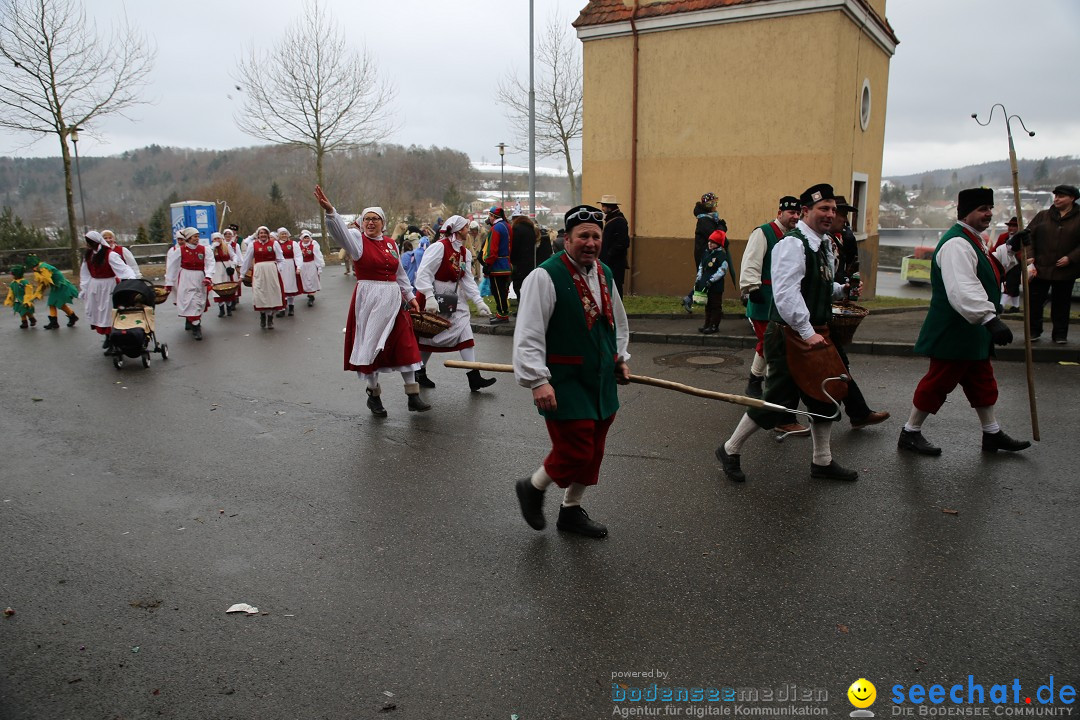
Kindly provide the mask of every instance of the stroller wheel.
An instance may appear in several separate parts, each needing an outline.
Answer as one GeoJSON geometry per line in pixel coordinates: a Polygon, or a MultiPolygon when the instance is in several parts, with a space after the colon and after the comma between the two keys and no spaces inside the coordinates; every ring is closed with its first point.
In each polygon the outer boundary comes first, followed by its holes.
{"type": "Polygon", "coordinates": [[[123,360],[122,356],[118,355],[113,355],[113,364],[116,369],[121,369],[123,365],[123,360]]]}
{"type": "Polygon", "coordinates": [[[163,360],[167,360],[169,356],[168,349],[168,345],[163,342],[160,346],[160,352],[163,360]]]}
{"type": "Polygon", "coordinates": [[[150,364],[150,356],[149,352],[145,352],[142,356],[142,364],[144,368],[148,368],[150,364]]]}

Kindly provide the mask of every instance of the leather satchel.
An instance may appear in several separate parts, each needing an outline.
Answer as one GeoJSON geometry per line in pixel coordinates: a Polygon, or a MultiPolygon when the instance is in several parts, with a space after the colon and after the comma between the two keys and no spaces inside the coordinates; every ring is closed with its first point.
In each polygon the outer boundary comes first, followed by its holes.
{"type": "Polygon", "coordinates": [[[446,316],[453,314],[456,311],[458,303],[458,296],[456,292],[454,293],[434,293],[435,299],[439,307],[439,314],[446,316]]]}
{"type": "Polygon", "coordinates": [[[812,347],[789,326],[782,325],[785,342],[786,356],[789,372],[799,389],[806,395],[822,403],[832,404],[834,399],[837,403],[846,398],[848,391],[847,377],[849,373],[835,346],[830,339],[828,326],[814,326],[815,331],[829,341],[825,346],[812,347]],[[826,396],[822,388],[823,382],[829,378],[838,378],[843,375],[845,380],[837,380],[827,384],[827,388],[833,399],[826,396]]]}

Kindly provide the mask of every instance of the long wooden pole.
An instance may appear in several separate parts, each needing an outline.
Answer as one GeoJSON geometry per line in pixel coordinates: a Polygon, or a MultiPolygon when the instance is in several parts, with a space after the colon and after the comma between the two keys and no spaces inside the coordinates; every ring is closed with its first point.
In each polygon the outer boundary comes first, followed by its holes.
{"type": "MultiPolygon", "coordinates": [[[[656,378],[631,374],[629,379],[631,383],[648,385],[709,399],[717,400],[749,407],[784,412],[792,412],[820,417],[826,417],[791,409],[777,404],[750,397],[707,390],[684,384],[656,378]]],[[[448,360],[444,362],[445,367],[492,372],[513,372],[513,365],[503,364],[448,360]]]]}
{"type": "MultiPolygon", "coordinates": [[[[1030,304],[1029,279],[1027,269],[1027,249],[1021,244],[1020,251],[1020,269],[1022,284],[1025,357],[1026,375],[1033,440],[1040,441],[1040,436],[1034,382],[1032,351],[1032,341],[1030,329],[1030,315],[1032,311],[1030,304]]],[[[1009,118],[1006,113],[1006,123],[1008,131],[1009,150],[1014,196],[1015,211],[1018,225],[1017,231],[1023,230],[1025,225],[1022,213],[1018,174],[1018,168],[1013,138],[1009,124],[1009,118]]],[[[1042,308],[1038,308],[1038,312],[1042,313],[1042,308]]]]}

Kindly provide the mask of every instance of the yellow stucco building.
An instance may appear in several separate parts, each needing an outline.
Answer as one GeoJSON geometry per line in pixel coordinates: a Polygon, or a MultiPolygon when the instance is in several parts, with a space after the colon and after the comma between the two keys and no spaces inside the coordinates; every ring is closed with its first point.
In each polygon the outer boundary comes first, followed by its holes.
{"type": "Polygon", "coordinates": [[[705,191],[718,195],[718,211],[727,222],[737,269],[746,239],[755,227],[775,217],[779,197],[798,194],[813,183],[829,182],[861,211],[852,223],[860,240],[864,284],[870,295],[877,264],[877,222],[889,64],[898,41],[885,17],[885,0],[591,0],[573,23],[583,44],[584,84],[583,201],[594,202],[603,194],[617,194],[630,223],[633,243],[629,289],[638,294],[684,294],[690,284],[693,260],[694,204],[705,191]]]}

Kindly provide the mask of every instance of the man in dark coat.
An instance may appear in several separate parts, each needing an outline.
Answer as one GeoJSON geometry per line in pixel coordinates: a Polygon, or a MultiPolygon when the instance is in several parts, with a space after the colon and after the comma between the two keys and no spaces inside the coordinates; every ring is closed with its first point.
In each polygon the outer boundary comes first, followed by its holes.
{"type": "Polygon", "coordinates": [[[1036,271],[1029,282],[1031,335],[1032,340],[1039,340],[1043,329],[1043,307],[1049,298],[1051,306],[1052,338],[1056,344],[1066,344],[1068,330],[1072,288],[1080,272],[1080,209],[1077,204],[1080,191],[1076,186],[1060,185],[1053,190],[1054,198],[1052,207],[1037,213],[1027,228],[1030,234],[1036,271]]]}
{"type": "Polygon", "coordinates": [[[603,195],[600,201],[600,206],[605,215],[602,239],[602,246],[599,259],[612,270],[612,278],[621,297],[623,294],[623,284],[626,270],[628,266],[627,257],[630,245],[630,241],[627,221],[620,209],[615,195],[603,195]]]}

